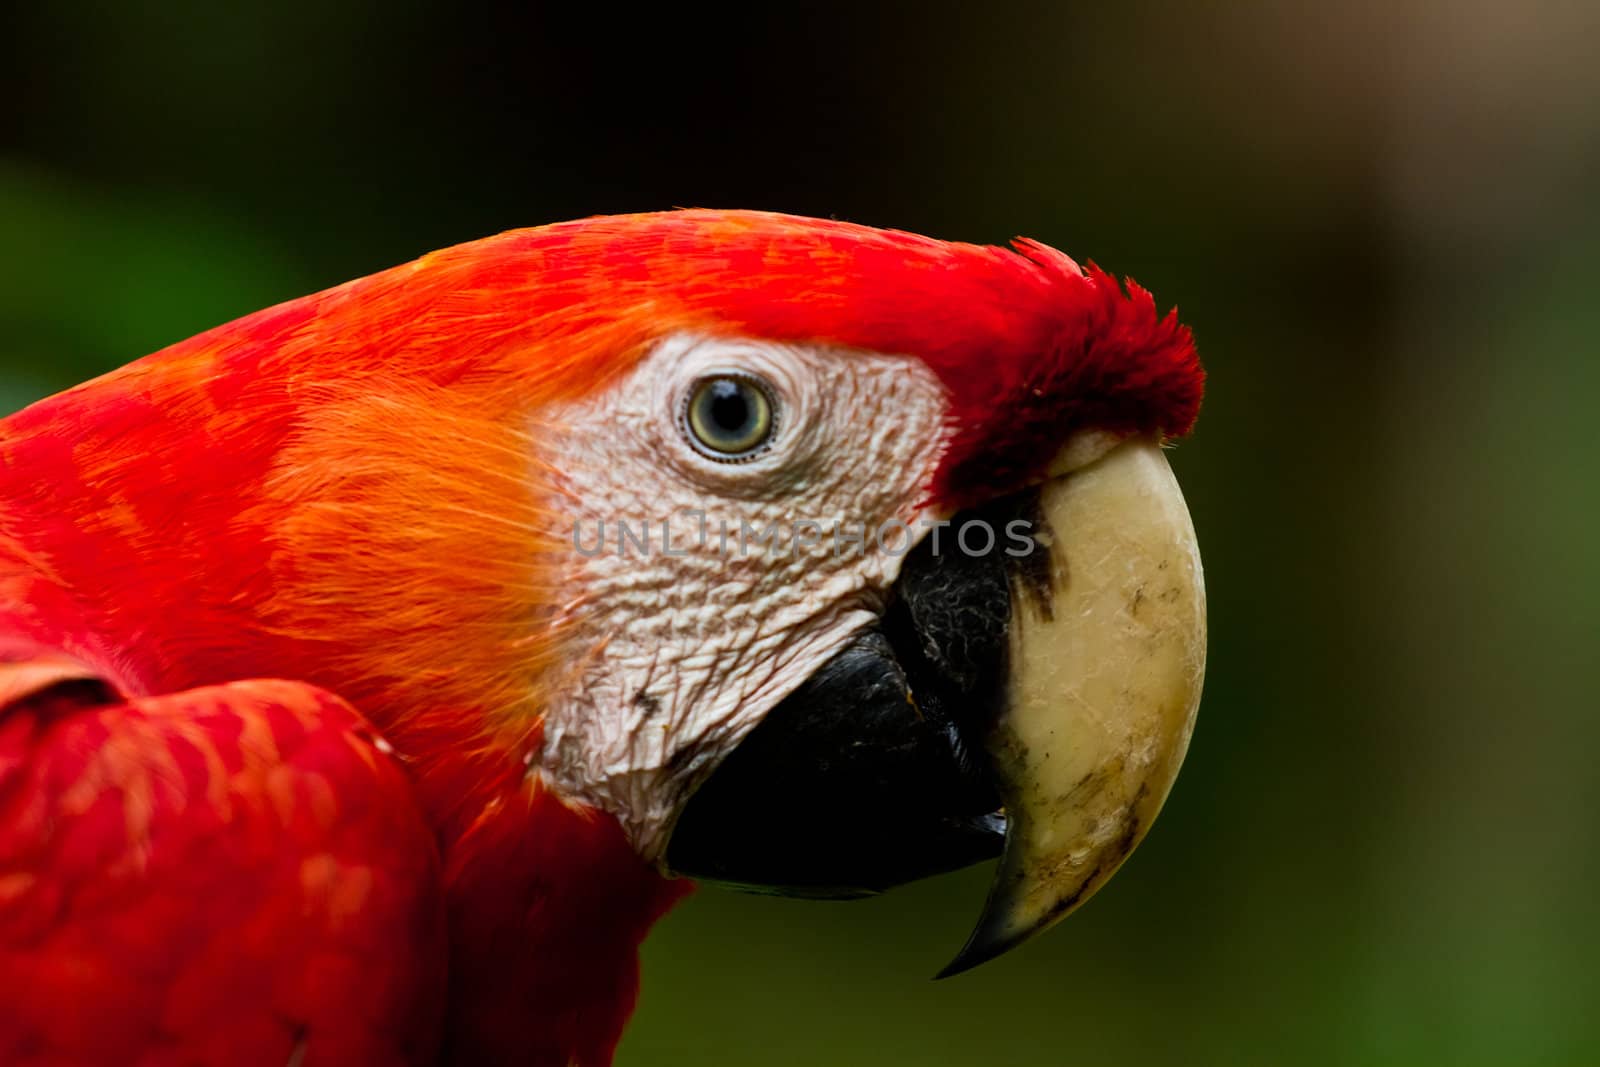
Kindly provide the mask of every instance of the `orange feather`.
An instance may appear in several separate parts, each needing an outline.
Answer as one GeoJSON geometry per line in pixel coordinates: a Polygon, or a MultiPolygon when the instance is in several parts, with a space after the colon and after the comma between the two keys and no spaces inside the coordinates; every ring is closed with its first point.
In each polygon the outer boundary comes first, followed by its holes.
{"type": "MultiPolygon", "coordinates": [[[[395,745],[443,850],[452,929],[452,1048],[506,1057],[544,1014],[537,1062],[606,1063],[632,1001],[637,939],[682,890],[633,858],[612,819],[567,806],[524,774],[540,746],[542,708],[570,683],[558,565],[561,474],[540,463],[549,406],[605,388],[662,335],[682,331],[814,342],[922,357],[946,385],[956,424],[932,491],[953,505],[1032,475],[1075,425],[1183,434],[1197,411],[1202,378],[1187,331],[1143,293],[1034,243],[1011,251],[763,213],[692,211],[586,220],[475,241],[221,326],[0,421],[0,652],[13,666],[0,674],[0,733],[29,705],[71,681],[44,677],[63,656],[104,685],[102,709],[64,713],[91,724],[129,708],[241,679],[275,676],[340,694],[395,745]]],[[[96,788],[172,778],[159,746],[133,731],[126,763],[110,763],[96,788]]],[[[119,808],[124,840],[137,840],[161,804],[133,789],[119,808]]],[[[359,892],[345,886],[336,908],[360,909],[359,892]]]]}

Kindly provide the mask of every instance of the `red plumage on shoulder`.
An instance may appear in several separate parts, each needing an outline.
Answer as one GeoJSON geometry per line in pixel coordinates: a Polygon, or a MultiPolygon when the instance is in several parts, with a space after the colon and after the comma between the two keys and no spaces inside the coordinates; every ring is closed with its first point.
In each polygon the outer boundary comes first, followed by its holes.
{"type": "Polygon", "coordinates": [[[0,709],[0,1058],[5,1064],[224,1063],[267,1066],[431,1065],[442,1018],[445,970],[444,910],[435,844],[404,778],[361,718],[338,697],[296,682],[247,681],[166,696],[122,699],[83,670],[61,674],[65,658],[0,662],[0,683],[16,698],[0,709]],[[53,679],[30,668],[49,664],[53,679]]]}

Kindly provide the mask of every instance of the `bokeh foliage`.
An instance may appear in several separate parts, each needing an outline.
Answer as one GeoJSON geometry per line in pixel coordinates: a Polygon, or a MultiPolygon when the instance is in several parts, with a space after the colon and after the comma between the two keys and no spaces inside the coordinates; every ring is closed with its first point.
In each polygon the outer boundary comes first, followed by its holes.
{"type": "Polygon", "coordinates": [[[1590,56],[1600,23],[1593,4],[1456,2],[1023,5],[894,4],[698,15],[671,5],[642,16],[599,5],[485,6],[286,0],[273,5],[35,3],[1,15],[0,403],[6,410],[238,314],[473,236],[580,214],[689,205],[773,207],[990,242],[1023,232],[1138,278],[1195,325],[1212,380],[1199,432],[1173,455],[1205,547],[1213,615],[1211,674],[1195,744],[1166,815],[1109,890],[1044,940],[964,978],[928,982],[975,917],[987,873],[973,870],[863,903],[829,906],[701,891],[663,924],[646,947],[643,1003],[618,1061],[625,1067],[719,1064],[1590,1064],[1600,1061],[1595,989],[1600,729],[1600,490],[1586,425],[1600,399],[1600,72],[1590,56]]]}

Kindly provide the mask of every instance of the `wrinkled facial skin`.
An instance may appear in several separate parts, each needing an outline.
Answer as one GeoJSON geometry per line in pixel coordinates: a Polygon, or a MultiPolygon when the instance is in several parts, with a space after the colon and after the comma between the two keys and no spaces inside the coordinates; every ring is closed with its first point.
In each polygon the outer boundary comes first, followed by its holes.
{"type": "Polygon", "coordinates": [[[647,861],[659,858],[675,814],[694,787],[773,707],[877,618],[906,552],[937,515],[925,497],[946,433],[946,398],[938,379],[917,359],[766,342],[676,336],[663,341],[621,381],[586,403],[546,414],[533,432],[554,444],[563,497],[552,504],[571,602],[563,615],[578,672],[575,686],[545,714],[545,745],[536,768],[567,797],[613,813],[647,861]],[[691,444],[683,414],[696,383],[717,372],[736,372],[765,382],[774,403],[775,431],[767,449],[750,459],[713,459],[691,444]]]}

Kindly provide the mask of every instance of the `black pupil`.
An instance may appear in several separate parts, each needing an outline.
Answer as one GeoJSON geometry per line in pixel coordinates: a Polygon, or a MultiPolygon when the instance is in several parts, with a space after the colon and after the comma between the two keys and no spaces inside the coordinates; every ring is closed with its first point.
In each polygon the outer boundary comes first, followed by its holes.
{"type": "Polygon", "coordinates": [[[754,414],[744,386],[736,381],[722,380],[710,383],[708,412],[710,424],[730,438],[741,437],[748,433],[754,414]]]}

